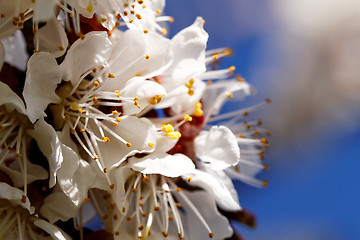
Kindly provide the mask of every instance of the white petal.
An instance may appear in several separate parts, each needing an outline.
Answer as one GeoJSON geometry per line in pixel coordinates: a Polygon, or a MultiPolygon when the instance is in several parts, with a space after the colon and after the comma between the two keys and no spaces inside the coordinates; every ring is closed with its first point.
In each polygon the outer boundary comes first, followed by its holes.
{"type": "Polygon", "coordinates": [[[200,187],[207,191],[215,200],[219,206],[221,208],[227,211],[234,211],[241,210],[241,208],[237,202],[233,199],[230,191],[214,177],[208,173],[200,170],[195,170],[194,174],[188,174],[183,176],[183,179],[187,181],[190,176],[191,178],[190,185],[200,187]]]}
{"type": "Polygon", "coordinates": [[[60,168],[63,161],[63,157],[62,153],[61,144],[58,138],[54,129],[42,119],[39,119],[35,126],[34,130],[28,130],[28,133],[31,134],[36,141],[40,149],[49,162],[50,174],[49,186],[52,187],[56,184],[56,176],[57,172],[60,168]]]}
{"type": "Polygon", "coordinates": [[[111,53],[112,45],[108,38],[107,33],[103,31],[93,31],[86,34],[84,39],[79,39],[75,41],[68,51],[64,60],[61,66],[63,70],[63,79],[66,81],[70,81],[75,86],[77,86],[79,82],[80,76],[93,68],[99,67],[105,65],[111,53]]]}
{"type": "Polygon", "coordinates": [[[42,229],[49,234],[53,238],[51,239],[62,240],[70,240],[71,238],[64,232],[55,226],[41,219],[38,219],[33,222],[35,226],[36,226],[42,229]]]}
{"type": "Polygon", "coordinates": [[[140,109],[134,105],[124,105],[123,108],[124,115],[131,115],[140,113],[142,109],[146,108],[150,103],[149,103],[152,99],[153,97],[158,96],[162,96],[166,95],[166,92],[164,88],[159,84],[155,82],[146,80],[143,80],[143,78],[138,78],[134,79],[134,78],[128,82],[125,87],[122,91],[122,96],[129,97],[133,97],[135,96],[139,98],[138,104],[139,103],[141,107],[140,109]]]}
{"type": "Polygon", "coordinates": [[[169,177],[178,177],[182,175],[194,172],[195,166],[191,159],[186,156],[182,154],[178,154],[172,155],[164,153],[157,152],[148,155],[142,158],[133,157],[129,159],[129,163],[133,170],[140,172],[144,174],[158,174],[169,177]]]}
{"type": "Polygon", "coordinates": [[[105,89],[120,89],[124,83],[135,76],[142,76],[145,78],[159,75],[172,63],[172,52],[170,46],[170,40],[156,33],[150,32],[146,34],[138,30],[129,30],[124,33],[119,31],[114,32],[111,39],[113,43],[113,50],[110,59],[109,59],[111,71],[117,77],[113,80],[108,82],[105,89]],[[149,59],[145,59],[146,55],[148,55],[149,59]]]}
{"type": "Polygon", "coordinates": [[[174,61],[171,67],[166,71],[172,74],[170,77],[179,81],[189,80],[193,76],[206,71],[205,60],[205,52],[208,35],[203,28],[203,18],[198,17],[192,25],[186,28],[174,36],[171,42],[174,53],[174,61]]]}
{"type": "Polygon", "coordinates": [[[156,130],[155,128],[148,119],[129,116],[122,119],[118,126],[114,126],[110,123],[105,123],[109,128],[132,145],[130,147],[116,139],[109,134],[106,136],[110,138],[110,142],[99,142],[100,150],[106,167],[109,171],[113,167],[119,166],[127,157],[139,153],[150,152],[154,151],[154,147],[150,147],[148,143],[153,143],[156,147],[156,130]]]}
{"type": "Polygon", "coordinates": [[[17,31],[13,34],[5,38],[1,39],[1,41],[4,47],[5,51],[5,62],[17,68],[22,71],[26,72],[27,63],[29,56],[26,50],[26,44],[25,39],[21,31],[17,31]]]}
{"type": "MultiPolygon", "coordinates": [[[[14,162],[8,166],[10,167],[7,167],[3,165],[0,166],[0,169],[10,177],[15,187],[16,187],[20,188],[24,186],[24,174],[23,174],[19,165],[19,161],[12,161],[14,162]]],[[[29,184],[37,180],[43,180],[48,178],[48,172],[44,168],[39,165],[34,164],[29,161],[27,161],[27,184],[29,184]]]]}
{"type": "Polygon", "coordinates": [[[224,126],[214,126],[208,131],[202,131],[194,141],[195,145],[195,150],[197,158],[204,162],[209,164],[211,168],[218,170],[222,170],[229,167],[237,164],[240,158],[240,150],[238,146],[237,140],[235,136],[231,131],[231,130],[224,126]]]}
{"type": "Polygon", "coordinates": [[[6,107],[7,112],[11,112],[15,109],[20,113],[26,114],[25,106],[24,106],[23,102],[18,95],[17,95],[10,89],[8,85],[2,82],[0,82],[0,106],[3,105],[6,107]]]}
{"type": "Polygon", "coordinates": [[[44,204],[41,206],[40,211],[41,215],[48,219],[51,223],[53,223],[60,219],[60,220],[65,221],[75,216],[78,209],[78,207],[73,204],[73,203],[58,186],[57,184],[54,191],[44,199],[44,204]]]}
{"type": "Polygon", "coordinates": [[[62,25],[62,21],[55,18],[53,18],[46,22],[46,25],[39,29],[38,33],[39,35],[39,51],[45,51],[50,52],[53,56],[55,58],[62,56],[65,52],[68,46],[68,40],[66,34],[62,25]]]}
{"type": "Polygon", "coordinates": [[[33,207],[30,206],[30,202],[28,198],[26,196],[26,202],[24,203],[21,201],[24,194],[24,192],[3,182],[0,182],[0,199],[6,199],[10,201],[13,206],[20,206],[28,210],[30,214],[33,214],[34,210],[33,207]]]}
{"type": "Polygon", "coordinates": [[[35,1],[34,12],[34,18],[33,16],[34,21],[45,21],[55,16],[55,7],[57,6],[57,2],[54,0],[37,0],[35,1]]]}
{"type": "Polygon", "coordinates": [[[28,116],[33,124],[37,119],[46,116],[44,111],[50,103],[58,103],[62,100],[56,95],[55,90],[57,86],[61,81],[61,74],[60,69],[54,57],[49,53],[44,52],[40,52],[31,56],[28,62],[28,69],[27,71],[23,95],[27,106],[28,116]]]}
{"type": "MultiPolygon", "coordinates": [[[[206,222],[210,229],[213,234],[213,239],[218,239],[216,240],[225,239],[231,237],[233,233],[233,231],[229,222],[228,219],[220,214],[212,197],[207,192],[201,191],[195,191],[191,192],[184,190],[183,192],[189,199],[197,209],[206,222]]],[[[209,233],[202,223],[199,220],[194,211],[190,208],[188,204],[182,204],[182,208],[184,209],[183,216],[185,221],[183,221],[186,225],[186,232],[185,238],[190,239],[209,239],[209,233]]]]}
{"type": "Polygon", "coordinates": [[[71,200],[76,206],[80,206],[83,201],[87,195],[89,189],[93,184],[95,180],[95,174],[91,166],[84,160],[80,160],[78,155],[72,150],[68,147],[62,144],[62,149],[64,160],[61,167],[58,172],[57,177],[58,183],[61,188],[64,192],[71,200]]]}
{"type": "Polygon", "coordinates": [[[111,175],[112,179],[114,177],[113,182],[115,182],[115,190],[114,188],[116,203],[118,209],[121,210],[124,205],[127,205],[125,195],[125,184],[129,177],[136,173],[128,166],[121,167],[123,166],[120,167],[115,169],[111,175]]]}

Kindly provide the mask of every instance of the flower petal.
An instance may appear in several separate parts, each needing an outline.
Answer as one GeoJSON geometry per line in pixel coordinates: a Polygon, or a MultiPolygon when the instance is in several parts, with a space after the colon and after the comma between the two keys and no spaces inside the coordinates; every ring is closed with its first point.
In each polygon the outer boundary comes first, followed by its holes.
{"type": "Polygon", "coordinates": [[[55,9],[57,5],[57,1],[53,0],[36,0],[35,2],[34,11],[34,15],[33,20],[36,21],[45,21],[55,16],[55,9]]]}
{"type": "Polygon", "coordinates": [[[195,145],[195,149],[196,155],[202,161],[209,164],[210,167],[217,170],[222,170],[237,164],[240,158],[240,150],[238,146],[237,140],[235,136],[231,131],[231,130],[224,126],[214,126],[208,131],[202,131],[194,141],[195,145]]]}
{"type": "Polygon", "coordinates": [[[107,169],[110,170],[111,168],[119,166],[127,157],[133,155],[137,153],[141,153],[150,152],[154,151],[154,147],[150,147],[149,144],[150,143],[156,144],[156,130],[152,124],[148,119],[130,116],[124,117],[118,125],[114,127],[111,123],[103,123],[110,129],[116,134],[117,134],[131,144],[129,147],[124,143],[109,135],[107,136],[110,138],[110,142],[98,142],[103,160],[107,169]]]}
{"type": "Polygon", "coordinates": [[[67,49],[68,45],[68,40],[66,34],[62,25],[62,21],[58,20],[55,17],[46,22],[46,25],[39,29],[38,33],[39,35],[39,51],[43,51],[50,52],[53,56],[55,58],[59,57],[63,55],[67,49]]]}
{"type": "Polygon", "coordinates": [[[241,208],[237,202],[233,198],[231,193],[228,188],[218,181],[215,177],[208,173],[200,170],[195,170],[195,172],[191,174],[187,174],[181,177],[188,182],[189,176],[192,180],[187,184],[200,187],[207,191],[215,200],[219,206],[221,208],[227,211],[234,211],[241,210],[241,208]]]}
{"type": "Polygon", "coordinates": [[[24,192],[3,182],[0,182],[0,199],[6,199],[10,201],[13,206],[20,206],[28,210],[30,214],[33,214],[34,213],[34,209],[30,204],[28,197],[26,197],[26,199],[25,203],[21,201],[24,194],[24,192]]]}
{"type": "Polygon", "coordinates": [[[172,155],[165,153],[157,152],[148,155],[142,158],[133,157],[129,159],[129,163],[132,169],[136,171],[140,172],[144,174],[158,174],[169,177],[178,177],[182,175],[194,172],[195,166],[192,160],[185,155],[181,154],[176,154],[172,155]]]}
{"type": "Polygon", "coordinates": [[[28,133],[31,134],[36,141],[40,149],[45,156],[49,160],[50,175],[49,186],[52,187],[56,184],[56,176],[57,172],[60,168],[63,161],[63,156],[60,142],[58,138],[54,129],[42,119],[39,119],[35,125],[34,130],[28,130],[28,133]]]}
{"type": "Polygon", "coordinates": [[[12,111],[16,109],[19,113],[26,114],[26,112],[25,107],[23,102],[18,95],[17,95],[10,89],[8,85],[2,82],[0,82],[0,106],[3,105],[5,106],[7,112],[11,113],[12,111]]]}
{"type": "Polygon", "coordinates": [[[28,67],[23,94],[26,103],[29,120],[33,123],[38,119],[42,117],[46,116],[45,110],[50,103],[58,103],[62,100],[56,95],[55,90],[57,86],[61,81],[61,74],[60,69],[54,57],[49,53],[44,52],[40,52],[31,56],[28,62],[28,67]]]}
{"type": "Polygon", "coordinates": [[[86,34],[84,39],[79,39],[75,41],[68,51],[64,60],[61,66],[63,70],[63,80],[67,81],[71,81],[72,85],[76,86],[79,84],[80,76],[90,70],[94,68],[99,67],[105,65],[111,53],[112,45],[108,38],[107,33],[103,31],[93,31],[86,34]]]}
{"type": "Polygon", "coordinates": [[[41,219],[38,219],[33,222],[35,226],[36,226],[40,228],[49,234],[52,238],[52,239],[61,240],[69,240],[72,238],[55,226],[41,219]]]}
{"type": "Polygon", "coordinates": [[[0,72],[4,63],[5,57],[5,50],[3,45],[1,41],[0,44],[0,72]]]}

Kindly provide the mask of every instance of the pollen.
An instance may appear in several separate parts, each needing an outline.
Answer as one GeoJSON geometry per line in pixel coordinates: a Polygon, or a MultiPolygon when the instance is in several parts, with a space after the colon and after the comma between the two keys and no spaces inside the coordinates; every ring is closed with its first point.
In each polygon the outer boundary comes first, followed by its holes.
{"type": "Polygon", "coordinates": [[[167,20],[171,23],[175,22],[174,21],[174,18],[173,17],[169,17],[169,20],[167,20]]]}
{"type": "Polygon", "coordinates": [[[114,115],[115,115],[119,112],[117,110],[113,110],[112,113],[114,115]]]}
{"type": "Polygon", "coordinates": [[[149,55],[145,55],[145,59],[149,59],[149,55]]]}
{"type": "Polygon", "coordinates": [[[94,84],[94,86],[97,86],[95,87],[99,86],[99,82],[97,81],[95,81],[94,84]]]}
{"type": "Polygon", "coordinates": [[[174,132],[174,127],[170,124],[165,124],[161,126],[161,131],[169,133],[170,132],[174,132]]]}
{"type": "Polygon", "coordinates": [[[92,100],[94,104],[97,104],[98,102],[97,98],[95,97],[93,97],[92,100]]]}
{"type": "Polygon", "coordinates": [[[121,118],[120,117],[116,117],[117,122],[120,122],[121,120],[121,118]]]}
{"type": "Polygon", "coordinates": [[[21,201],[24,203],[26,203],[27,197],[24,195],[22,195],[21,201]]]}
{"type": "Polygon", "coordinates": [[[149,102],[150,104],[155,105],[160,102],[161,102],[162,98],[163,95],[156,95],[150,99],[149,102]]]}
{"type": "Polygon", "coordinates": [[[110,139],[107,137],[102,137],[101,139],[106,142],[110,142],[110,139]]]}
{"type": "Polygon", "coordinates": [[[86,8],[86,10],[90,13],[94,12],[93,11],[93,8],[91,2],[86,8]]]}
{"type": "Polygon", "coordinates": [[[149,32],[148,31],[147,29],[143,29],[145,30],[143,31],[145,34],[149,32]]]}
{"type": "Polygon", "coordinates": [[[179,139],[181,137],[181,133],[177,131],[173,131],[175,132],[170,132],[166,133],[166,136],[170,137],[172,139],[179,139]]]}
{"type": "Polygon", "coordinates": [[[84,110],[80,109],[77,111],[81,114],[84,112],[82,111],[84,110]]]}
{"type": "Polygon", "coordinates": [[[117,122],[113,122],[112,125],[114,126],[118,126],[118,123],[117,122]]]}
{"type": "Polygon", "coordinates": [[[196,107],[195,111],[193,113],[194,116],[199,117],[203,116],[202,104],[199,102],[197,103],[196,103],[195,107],[196,107]]]}
{"type": "Polygon", "coordinates": [[[157,14],[161,14],[161,10],[159,9],[157,9],[156,12],[157,14]]]}
{"type": "Polygon", "coordinates": [[[191,177],[188,177],[187,181],[189,182],[193,179],[191,177]]]}
{"type": "Polygon", "coordinates": [[[179,192],[183,189],[181,187],[177,187],[177,190],[175,191],[179,192]]]}
{"type": "Polygon", "coordinates": [[[73,102],[70,107],[71,110],[76,111],[79,109],[78,104],[77,106],[77,102],[73,102]]]}
{"type": "Polygon", "coordinates": [[[143,212],[142,216],[145,218],[147,215],[147,213],[145,212],[143,212]]]}
{"type": "Polygon", "coordinates": [[[127,147],[131,147],[131,143],[127,142],[126,145],[127,147]]]}
{"type": "Polygon", "coordinates": [[[215,60],[219,59],[218,58],[218,56],[219,55],[216,54],[212,55],[212,58],[215,60]]]}
{"type": "Polygon", "coordinates": [[[183,115],[184,120],[190,122],[192,121],[192,117],[188,115],[183,115]]]}
{"type": "Polygon", "coordinates": [[[148,146],[152,148],[154,147],[154,144],[152,143],[148,143],[148,146]]]}
{"type": "Polygon", "coordinates": [[[161,209],[159,208],[161,207],[158,206],[154,207],[154,209],[155,211],[159,211],[161,209]]]}
{"type": "Polygon", "coordinates": [[[236,78],[238,82],[245,82],[245,79],[239,75],[236,75],[235,78],[236,78]]]}
{"type": "Polygon", "coordinates": [[[231,93],[227,94],[227,96],[228,98],[232,98],[234,96],[232,95],[234,94],[231,93]]]}
{"type": "Polygon", "coordinates": [[[139,229],[141,232],[144,228],[144,227],[143,225],[139,226],[138,230],[139,229]]]}
{"type": "Polygon", "coordinates": [[[166,239],[168,237],[168,233],[164,232],[162,232],[162,234],[166,239]]]}
{"type": "Polygon", "coordinates": [[[149,181],[149,177],[147,176],[146,175],[143,179],[144,184],[145,183],[149,181]]]}
{"type": "Polygon", "coordinates": [[[96,154],[93,158],[94,160],[98,160],[99,158],[96,154]]]}
{"type": "Polygon", "coordinates": [[[15,154],[16,158],[21,158],[22,154],[21,156],[21,153],[16,152],[18,153],[15,154]]]}
{"type": "Polygon", "coordinates": [[[230,66],[229,69],[230,72],[234,72],[236,68],[234,67],[236,66],[230,66]]]}
{"type": "Polygon", "coordinates": [[[87,198],[86,196],[83,201],[85,203],[87,203],[89,200],[88,196],[87,198]]]}
{"type": "Polygon", "coordinates": [[[106,77],[111,78],[115,78],[115,75],[110,73],[106,75],[108,76],[106,77]]]}
{"type": "Polygon", "coordinates": [[[162,31],[161,31],[163,35],[167,35],[168,32],[166,28],[162,28],[162,31]]]}
{"type": "Polygon", "coordinates": [[[115,185],[113,184],[111,184],[110,187],[110,189],[114,189],[115,185]]]}
{"type": "Polygon", "coordinates": [[[132,23],[133,21],[133,19],[129,19],[129,23],[132,23]]]}
{"type": "Polygon", "coordinates": [[[213,238],[213,233],[209,233],[209,238],[213,238]]]}
{"type": "Polygon", "coordinates": [[[85,132],[86,130],[85,129],[81,129],[80,132],[85,132]]]}
{"type": "Polygon", "coordinates": [[[75,129],[71,129],[70,132],[71,130],[71,134],[75,134],[76,133],[75,129]]]}
{"type": "Polygon", "coordinates": [[[171,217],[170,215],[168,218],[169,221],[172,221],[173,219],[172,215],[171,217]]]}
{"type": "Polygon", "coordinates": [[[104,168],[103,171],[105,173],[107,173],[107,168],[104,168]]]}
{"type": "Polygon", "coordinates": [[[267,180],[263,180],[262,185],[262,187],[266,187],[268,185],[268,181],[267,180]]]}

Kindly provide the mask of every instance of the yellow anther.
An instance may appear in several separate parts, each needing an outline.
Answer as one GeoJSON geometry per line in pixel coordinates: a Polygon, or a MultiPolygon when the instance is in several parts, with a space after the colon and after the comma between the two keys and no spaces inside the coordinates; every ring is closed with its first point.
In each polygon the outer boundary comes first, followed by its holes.
{"type": "Polygon", "coordinates": [[[154,144],[152,143],[148,143],[148,146],[152,148],[154,147],[154,144]]]}
{"type": "Polygon", "coordinates": [[[20,158],[22,155],[21,154],[17,152],[15,155],[16,155],[16,158],[20,158]]]}
{"type": "Polygon", "coordinates": [[[97,86],[95,87],[99,86],[99,82],[97,81],[95,81],[94,84],[94,86],[97,86]]]}
{"type": "Polygon", "coordinates": [[[27,197],[24,195],[22,195],[21,201],[24,203],[26,203],[27,197]]]}
{"type": "Polygon", "coordinates": [[[81,129],[80,132],[85,132],[86,130],[85,129],[81,129]]]}
{"type": "Polygon", "coordinates": [[[121,120],[121,118],[120,117],[116,117],[116,119],[119,123],[121,120]]]}
{"type": "Polygon", "coordinates": [[[110,189],[114,189],[115,185],[113,184],[111,184],[110,187],[110,189]]]}
{"type": "Polygon", "coordinates": [[[85,203],[87,203],[89,200],[88,196],[87,198],[86,196],[83,201],[85,203]]]}
{"type": "Polygon", "coordinates": [[[213,233],[210,232],[209,234],[209,238],[213,238],[213,233]]]}
{"type": "Polygon", "coordinates": [[[187,181],[189,182],[193,179],[191,177],[188,177],[187,181]]]}
{"type": "Polygon", "coordinates": [[[132,23],[133,21],[133,19],[129,19],[129,23],[132,23]]]}
{"type": "Polygon", "coordinates": [[[92,100],[94,104],[97,104],[98,102],[97,98],[95,97],[93,97],[92,100]]]}
{"type": "Polygon", "coordinates": [[[147,216],[147,213],[145,212],[143,212],[142,216],[145,217],[147,216]]]}
{"type": "Polygon", "coordinates": [[[194,83],[194,79],[192,77],[189,81],[189,84],[193,85],[194,83]]]}
{"type": "Polygon", "coordinates": [[[117,110],[113,110],[112,113],[114,115],[118,113],[118,111],[117,110]]]}
{"type": "Polygon", "coordinates": [[[63,51],[64,49],[64,47],[60,45],[59,47],[58,47],[60,51],[63,51]]]}
{"type": "Polygon", "coordinates": [[[184,119],[184,120],[189,122],[192,121],[192,117],[188,115],[183,115],[184,119]]]}
{"type": "Polygon", "coordinates": [[[234,70],[236,69],[235,66],[230,66],[229,69],[230,72],[236,71],[234,70]]]}
{"type": "Polygon", "coordinates": [[[172,221],[173,219],[172,215],[171,217],[170,215],[168,218],[169,221],[172,221]]]}
{"type": "Polygon", "coordinates": [[[159,9],[157,9],[156,12],[157,14],[161,14],[161,10],[159,9]]]}
{"type": "Polygon", "coordinates": [[[114,95],[118,98],[120,98],[120,94],[118,93],[117,93],[114,95]]]}
{"type": "Polygon", "coordinates": [[[134,9],[135,8],[135,4],[133,4],[130,6],[134,9]]]}
{"type": "Polygon", "coordinates": [[[177,203],[177,205],[176,203],[177,207],[181,208],[180,207],[182,206],[181,203],[177,203]]]}
{"type": "Polygon", "coordinates": [[[93,8],[91,2],[90,2],[88,6],[87,5],[86,9],[89,13],[93,13],[93,8]]]}
{"type": "Polygon", "coordinates": [[[243,82],[246,80],[239,75],[237,75],[234,77],[238,80],[236,81],[243,82]]]}
{"type": "Polygon", "coordinates": [[[234,94],[231,93],[227,94],[227,96],[228,98],[232,98],[234,96],[232,95],[234,94]]]}
{"type": "Polygon", "coordinates": [[[149,59],[149,55],[145,55],[145,59],[149,59]]]}
{"type": "Polygon", "coordinates": [[[183,189],[181,187],[177,187],[177,192],[179,192],[183,189]]]}
{"type": "Polygon", "coordinates": [[[66,114],[64,117],[65,120],[70,120],[70,115],[66,114]]]}
{"type": "Polygon", "coordinates": [[[215,60],[219,59],[218,58],[218,56],[219,55],[216,54],[212,55],[212,58],[215,60]]]}
{"type": "Polygon", "coordinates": [[[75,102],[73,102],[70,107],[71,110],[77,111],[79,109],[77,103],[75,102]]]}
{"type": "Polygon", "coordinates": [[[167,35],[168,32],[166,28],[162,28],[162,31],[161,31],[163,35],[167,35]]]}
{"type": "Polygon", "coordinates": [[[207,84],[209,84],[209,85],[213,83],[213,81],[209,80],[208,82],[207,80],[207,84]]]}
{"type": "Polygon", "coordinates": [[[194,90],[190,89],[188,91],[188,95],[192,96],[193,94],[194,96],[194,90]]]}
{"type": "Polygon", "coordinates": [[[71,129],[70,132],[71,130],[71,134],[75,134],[76,133],[75,129],[71,129]]]}
{"type": "Polygon", "coordinates": [[[174,21],[174,18],[173,17],[169,17],[169,20],[167,20],[171,23],[175,22],[174,21]]]}
{"type": "Polygon", "coordinates": [[[119,93],[119,90],[115,90],[114,93],[119,93]]]}
{"type": "Polygon", "coordinates": [[[140,104],[136,104],[136,106],[139,110],[141,107],[141,105],[140,104]]]}
{"type": "Polygon", "coordinates": [[[106,75],[108,76],[106,77],[111,78],[115,78],[115,75],[110,73],[106,75]]]}
{"type": "Polygon", "coordinates": [[[112,126],[117,126],[119,124],[116,122],[111,123],[114,125],[112,126]]]}
{"type": "Polygon", "coordinates": [[[268,181],[266,180],[265,179],[262,183],[262,187],[266,187],[268,185],[268,181]]]}
{"type": "Polygon", "coordinates": [[[100,158],[96,155],[94,155],[93,159],[96,160],[98,160],[100,158]]]}
{"type": "Polygon", "coordinates": [[[155,105],[160,102],[161,102],[162,98],[163,95],[155,95],[154,97],[149,100],[149,103],[153,105],[155,105]]]}
{"type": "Polygon", "coordinates": [[[101,139],[106,142],[110,142],[110,139],[107,137],[102,137],[101,139]]]}
{"type": "Polygon", "coordinates": [[[141,6],[145,9],[147,7],[144,5],[141,6]]]}
{"type": "Polygon", "coordinates": [[[225,52],[224,53],[226,56],[233,55],[233,52],[231,48],[226,48],[225,52]]]}
{"type": "Polygon", "coordinates": [[[107,168],[104,168],[103,171],[105,173],[107,173],[107,168]]]}
{"type": "Polygon", "coordinates": [[[83,113],[83,110],[82,109],[78,109],[79,114],[80,113],[83,113]]]}
{"type": "Polygon", "coordinates": [[[143,183],[144,181],[145,183],[149,181],[149,177],[147,176],[146,175],[143,179],[143,183]]]}
{"type": "Polygon", "coordinates": [[[131,147],[131,143],[127,142],[126,145],[127,147],[131,147]]]}
{"type": "Polygon", "coordinates": [[[137,4],[141,4],[139,5],[143,4],[143,1],[141,0],[136,1],[139,3],[137,4]]]}
{"type": "Polygon", "coordinates": [[[170,124],[165,124],[161,126],[161,131],[169,133],[170,132],[174,132],[174,129],[172,125],[170,124]]]}
{"type": "Polygon", "coordinates": [[[136,95],[134,98],[134,101],[140,100],[139,99],[136,95]]]}
{"type": "Polygon", "coordinates": [[[199,117],[203,116],[203,110],[201,109],[196,109],[193,113],[194,116],[199,117]]]}
{"type": "Polygon", "coordinates": [[[181,133],[177,131],[173,131],[175,132],[167,132],[166,135],[167,136],[171,138],[172,139],[179,139],[181,137],[181,133]]]}
{"type": "Polygon", "coordinates": [[[145,30],[143,31],[145,34],[149,32],[148,31],[147,29],[143,29],[145,30]]]}

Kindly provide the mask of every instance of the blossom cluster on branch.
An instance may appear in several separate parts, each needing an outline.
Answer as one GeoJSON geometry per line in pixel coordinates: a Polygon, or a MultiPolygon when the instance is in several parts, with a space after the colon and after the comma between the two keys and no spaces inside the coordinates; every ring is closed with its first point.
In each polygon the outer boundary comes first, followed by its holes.
{"type": "Polygon", "coordinates": [[[218,61],[232,53],[228,48],[206,50],[208,35],[203,27],[205,21],[200,17],[169,40],[165,23],[174,21],[171,17],[162,15],[166,0],[13,0],[0,0],[0,149],[0,239],[95,239],[225,239],[241,239],[233,230],[229,220],[234,219],[251,226],[255,223],[253,216],[241,208],[231,179],[237,179],[254,186],[265,186],[267,182],[256,179],[255,175],[267,166],[262,163],[265,148],[269,145],[266,139],[267,132],[261,128],[261,121],[244,121],[250,112],[268,104],[269,99],[255,106],[224,113],[220,111],[227,100],[238,101],[255,92],[241,76],[233,76],[235,68],[217,69],[218,61]],[[86,224],[95,217],[101,219],[104,230],[94,231],[85,228],[86,224]]]}

